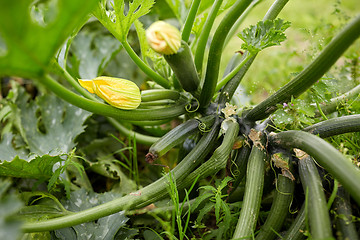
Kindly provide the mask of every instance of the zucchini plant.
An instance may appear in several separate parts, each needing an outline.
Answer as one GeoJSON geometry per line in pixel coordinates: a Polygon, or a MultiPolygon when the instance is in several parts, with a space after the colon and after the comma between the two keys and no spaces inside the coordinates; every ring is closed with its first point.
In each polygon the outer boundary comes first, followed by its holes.
{"type": "MultiPolygon", "coordinates": [[[[292,23],[277,17],[289,0],[275,0],[262,19],[253,25],[244,26],[245,20],[254,8],[263,4],[261,0],[170,1],[138,0],[102,0],[80,1],[61,0],[41,2],[15,1],[9,3],[0,3],[0,17],[7,22],[0,27],[0,75],[29,79],[38,92],[33,102],[23,88],[12,82],[10,93],[2,100],[0,114],[2,139],[0,143],[0,176],[12,178],[33,178],[45,185],[46,191],[20,194],[26,206],[19,206],[9,218],[16,220],[17,213],[23,221],[18,226],[19,231],[34,237],[36,233],[52,239],[85,239],[82,234],[93,234],[87,227],[84,231],[80,226],[112,226],[95,239],[126,239],[141,233],[125,230],[133,227],[125,222],[141,213],[147,213],[161,223],[168,239],[200,238],[209,239],[275,239],[278,235],[288,239],[303,239],[307,237],[317,239],[354,239],[358,237],[360,204],[360,171],[359,167],[360,135],[359,76],[359,51],[353,51],[352,77],[356,85],[338,97],[332,93],[324,77],[360,36],[360,14],[348,20],[305,67],[295,74],[289,82],[262,100],[250,105],[237,97],[243,81],[252,81],[247,72],[256,61],[272,61],[261,57],[263,49],[282,44],[286,39],[285,33],[292,23]],[[94,141],[86,147],[86,138],[95,137],[90,126],[97,126],[100,130],[102,123],[117,132],[119,142],[128,136],[133,147],[115,150],[118,159],[94,163],[87,158],[101,150],[95,146],[105,146],[101,151],[107,152],[106,141],[94,141]],[[100,189],[110,194],[91,198],[95,185],[91,177],[94,173],[126,182],[126,170],[134,179],[136,187],[121,185],[120,195],[107,186],[100,189]],[[85,48],[84,33],[95,26],[106,36],[95,55],[76,55],[76,49],[85,48]],[[77,187],[92,192],[78,197],[80,202],[86,201],[85,196],[97,203],[78,209],[61,197],[61,190],[70,199],[77,194],[77,187]],[[117,62],[129,61],[138,69],[135,74],[110,73],[108,66],[117,62]],[[152,169],[163,168],[163,173],[140,186],[139,165],[152,169]],[[231,38],[240,38],[243,43],[236,46],[231,60],[223,70],[224,52],[231,38]],[[211,179],[225,179],[217,189],[214,199],[208,192],[201,196],[201,191],[217,188],[202,185],[211,184],[211,179]],[[174,212],[171,228],[158,214],[174,212]],[[210,222],[213,208],[219,228],[212,226],[210,222]],[[169,158],[178,151],[172,166],[165,158],[169,158]],[[30,117],[36,118],[32,125],[24,125],[30,117]],[[133,80],[140,74],[144,77],[140,83],[133,80]],[[189,193],[195,186],[199,188],[197,194],[189,193]],[[140,151],[145,145],[147,153],[142,155],[140,151]],[[115,60],[118,52],[127,53],[115,60]],[[171,126],[160,133],[155,130],[171,126]],[[178,203],[185,193],[184,204],[178,203]],[[120,159],[130,160],[126,166],[120,159]],[[50,119],[56,114],[59,122],[50,119]],[[343,219],[351,219],[344,226],[343,219]],[[188,225],[193,219],[194,227],[188,225]],[[90,72],[96,67],[95,75],[90,72]],[[130,149],[128,155],[122,153],[130,149]],[[187,216],[185,221],[180,214],[187,216]],[[83,56],[85,65],[80,60],[83,56]]],[[[6,202],[2,195],[10,186],[6,181],[0,192],[0,200],[6,202]]],[[[145,239],[150,239],[149,230],[141,231],[145,239]]],[[[158,233],[155,239],[163,239],[158,233]]]]}

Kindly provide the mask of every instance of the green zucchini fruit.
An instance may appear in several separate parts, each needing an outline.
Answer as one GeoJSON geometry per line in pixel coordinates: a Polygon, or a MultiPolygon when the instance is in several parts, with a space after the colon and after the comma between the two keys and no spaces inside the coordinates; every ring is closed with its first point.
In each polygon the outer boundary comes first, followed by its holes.
{"type": "MultiPolygon", "coordinates": [[[[143,207],[160,200],[168,194],[168,175],[166,175],[136,192],[128,194],[124,196],[102,204],[68,215],[52,219],[35,222],[30,222],[23,225],[21,230],[24,232],[37,232],[48,231],[68,227],[95,220],[118,212],[122,210],[130,210],[143,207]]],[[[219,132],[219,120],[216,119],[210,131],[204,134],[197,144],[193,149],[172,171],[172,176],[174,176],[177,183],[182,181],[187,176],[195,169],[213,149],[216,143],[219,132]]]]}
{"type": "Polygon", "coordinates": [[[187,176],[181,183],[180,188],[189,186],[194,182],[196,178],[202,179],[215,174],[221,169],[225,168],[229,156],[232,150],[232,147],[235,141],[239,131],[239,123],[231,122],[226,132],[223,140],[220,146],[216,149],[212,155],[209,160],[208,160],[187,176]]]}
{"type": "MultiPolygon", "coordinates": [[[[182,142],[190,135],[194,133],[199,130],[199,125],[202,120],[192,119],[181,124],[173,129],[167,133],[151,146],[147,155],[146,156],[146,161],[150,163],[154,161],[159,157],[163,156],[166,153],[171,149],[176,146],[182,142]]],[[[214,117],[210,116],[211,117],[201,119],[208,124],[213,123],[214,117]]]]}
{"type": "Polygon", "coordinates": [[[322,138],[330,137],[336,135],[352,132],[360,131],[360,113],[355,115],[344,116],[340,117],[334,118],[320,122],[310,126],[303,129],[303,131],[309,132],[322,138]]]}
{"type": "Polygon", "coordinates": [[[188,92],[193,93],[199,88],[200,81],[194,62],[192,54],[190,48],[186,42],[182,41],[181,47],[176,54],[164,55],[165,60],[166,60],[172,69],[175,75],[183,89],[188,92]]]}
{"type": "Polygon", "coordinates": [[[309,220],[310,230],[311,235],[313,239],[333,239],[331,224],[329,213],[327,208],[327,204],[320,177],[318,171],[314,162],[312,158],[308,155],[299,159],[299,172],[304,191],[308,194],[307,215],[309,220]]]}
{"type": "Polygon", "coordinates": [[[248,162],[246,175],[245,194],[244,192],[243,204],[234,234],[232,239],[252,239],[255,233],[255,229],[257,222],[260,210],[262,196],[264,183],[265,169],[265,163],[267,156],[265,148],[261,147],[264,145],[264,136],[260,136],[261,140],[260,139],[261,144],[254,144],[251,151],[248,162]]]}
{"type": "Polygon", "coordinates": [[[335,178],[339,181],[342,185],[351,195],[356,202],[360,205],[360,171],[357,167],[335,148],[331,144],[320,138],[309,133],[301,131],[290,130],[278,133],[269,138],[269,143],[275,147],[292,148],[298,148],[304,151],[315,159],[317,163],[323,167],[335,178]]]}
{"type": "MultiPolygon", "coordinates": [[[[283,224],[289,212],[290,205],[293,199],[294,183],[291,179],[279,173],[277,181],[277,186],[275,196],[271,207],[270,212],[265,222],[261,228],[257,236],[256,235],[256,240],[271,240],[276,238],[276,233],[280,231],[283,224]]],[[[289,164],[289,159],[287,161],[289,164]]]]}

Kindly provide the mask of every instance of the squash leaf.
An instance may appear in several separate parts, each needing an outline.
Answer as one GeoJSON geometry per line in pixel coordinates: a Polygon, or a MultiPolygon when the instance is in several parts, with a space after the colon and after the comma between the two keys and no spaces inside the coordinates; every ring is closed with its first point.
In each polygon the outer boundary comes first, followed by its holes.
{"type": "Polygon", "coordinates": [[[131,26],[136,20],[142,16],[148,14],[155,2],[154,0],[137,0],[129,1],[128,10],[125,14],[125,4],[124,0],[115,0],[113,6],[114,11],[106,10],[106,1],[104,1],[97,6],[93,12],[94,16],[116,37],[121,42],[125,42],[129,31],[131,26]]]}
{"type": "Polygon", "coordinates": [[[16,212],[22,207],[23,203],[19,199],[14,193],[6,193],[9,189],[12,183],[8,180],[0,180],[0,239],[14,240],[19,239],[21,231],[20,228],[22,224],[21,222],[17,220],[13,217],[16,212]]]}
{"type": "Polygon", "coordinates": [[[252,25],[248,28],[245,29],[237,35],[245,42],[241,46],[242,49],[247,50],[254,55],[260,51],[271,46],[278,45],[286,39],[284,32],[290,25],[290,22],[279,19],[273,20],[259,21],[256,26],[252,25]]]}
{"type": "Polygon", "coordinates": [[[43,1],[35,2],[27,0],[17,0],[15,1],[1,1],[0,4],[0,33],[0,75],[12,75],[31,78],[41,76],[60,47],[74,30],[78,28],[86,21],[88,14],[99,0],[59,0],[54,7],[49,6],[48,11],[53,11],[48,14],[41,12],[37,4],[42,4],[43,1]]]}
{"type": "MultiPolygon", "coordinates": [[[[55,231],[55,234],[58,239],[76,239],[81,240],[86,239],[103,240],[112,240],[121,227],[125,226],[125,225],[129,218],[126,218],[125,211],[121,211],[121,212],[113,214],[109,216],[98,219],[96,222],[91,222],[85,223],[68,228],[60,229],[55,231]]],[[[83,189],[76,191],[72,192],[69,200],[64,203],[64,207],[68,209],[67,210],[75,212],[87,209],[112,200],[117,197],[118,194],[107,192],[103,194],[100,194],[92,192],[87,192],[83,189]]]]}

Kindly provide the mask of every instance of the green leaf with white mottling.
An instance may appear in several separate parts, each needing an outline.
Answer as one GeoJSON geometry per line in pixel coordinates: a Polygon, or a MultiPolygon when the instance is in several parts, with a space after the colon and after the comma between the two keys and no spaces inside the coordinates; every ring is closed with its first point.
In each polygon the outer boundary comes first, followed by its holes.
{"type": "Polygon", "coordinates": [[[12,218],[17,211],[21,208],[23,204],[14,193],[6,194],[12,183],[8,180],[0,180],[0,239],[15,240],[19,239],[21,231],[20,230],[22,223],[12,218]]]}
{"type": "Polygon", "coordinates": [[[5,133],[0,142],[0,161],[9,161],[13,160],[17,156],[23,159],[29,159],[28,154],[28,153],[25,149],[21,148],[18,149],[13,142],[15,136],[11,133],[5,133]]]}
{"type": "Polygon", "coordinates": [[[55,155],[67,153],[75,147],[74,138],[84,131],[83,123],[90,115],[90,113],[65,102],[58,98],[52,95],[44,95],[26,105],[21,105],[21,121],[25,136],[23,136],[28,145],[30,152],[37,155],[51,154],[55,155]]]}
{"type": "Polygon", "coordinates": [[[121,48],[120,42],[112,36],[108,34],[104,33],[104,29],[83,29],[74,39],[71,46],[70,50],[73,58],[76,58],[78,69],[73,69],[77,71],[81,79],[92,79],[102,74],[104,69],[115,54],[119,52],[121,48]]]}
{"type": "MultiPolygon", "coordinates": [[[[70,239],[85,240],[89,239],[98,240],[113,240],[116,234],[120,228],[124,226],[128,220],[126,216],[124,211],[117,213],[99,219],[95,222],[89,222],[74,226],[70,228],[60,229],[55,231],[55,235],[60,239],[70,239]]],[[[76,212],[87,209],[112,200],[116,198],[120,194],[116,194],[108,192],[101,194],[96,193],[92,192],[87,192],[83,189],[76,191],[71,193],[69,200],[64,203],[64,207],[68,209],[67,210],[76,212]]]]}

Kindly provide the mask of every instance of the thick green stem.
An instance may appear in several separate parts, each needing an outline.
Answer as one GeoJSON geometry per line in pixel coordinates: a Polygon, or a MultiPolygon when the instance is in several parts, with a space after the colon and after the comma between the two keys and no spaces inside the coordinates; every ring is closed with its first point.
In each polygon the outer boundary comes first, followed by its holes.
{"type": "MultiPolygon", "coordinates": [[[[168,186],[168,175],[166,175],[156,181],[134,193],[131,193],[125,196],[97,206],[92,208],[88,209],[66,216],[34,223],[26,223],[22,228],[24,232],[35,232],[48,231],[72,226],[91,221],[113,214],[122,210],[129,210],[145,206],[161,199],[168,194],[167,188],[168,186]]],[[[178,183],[185,178],[191,171],[201,163],[208,153],[212,151],[218,135],[219,129],[217,120],[213,126],[210,132],[206,133],[200,140],[198,144],[194,148],[172,171],[171,175],[172,175],[178,183]]]]}
{"type": "Polygon", "coordinates": [[[75,90],[85,97],[92,100],[97,101],[97,99],[94,95],[90,93],[77,82],[74,77],[71,76],[68,71],[64,69],[56,62],[52,65],[56,68],[56,73],[60,74],[75,90]]]}
{"type": "Polygon", "coordinates": [[[107,120],[108,118],[109,123],[111,123],[122,135],[130,137],[134,137],[136,139],[136,143],[147,145],[151,145],[160,139],[158,138],[160,137],[155,137],[147,135],[142,134],[137,132],[135,132],[127,128],[120,123],[116,120],[112,118],[108,117],[107,120]]]}
{"type": "Polygon", "coordinates": [[[190,10],[188,14],[185,22],[184,27],[182,31],[182,40],[186,42],[188,42],[190,36],[194,21],[196,17],[197,12],[200,5],[201,0],[193,0],[191,5],[190,10]]]}
{"type": "Polygon", "coordinates": [[[240,64],[236,66],[233,70],[217,83],[216,87],[215,92],[219,91],[222,87],[232,79],[251,58],[255,56],[247,52],[247,56],[242,60],[240,64]]]}
{"type": "Polygon", "coordinates": [[[206,20],[203,28],[200,34],[195,53],[194,61],[195,61],[196,68],[198,72],[201,72],[202,70],[204,55],[207,43],[210,33],[212,27],[218,12],[223,0],[215,0],[215,1],[208,16],[206,20]]]}
{"type": "Polygon", "coordinates": [[[185,178],[181,183],[180,188],[182,188],[191,185],[198,177],[198,180],[211,176],[217,173],[221,169],[225,168],[227,161],[232,149],[234,143],[238,134],[239,128],[239,124],[232,122],[229,126],[226,132],[222,143],[214,152],[210,159],[205,162],[185,178]]]}
{"type": "Polygon", "coordinates": [[[263,189],[264,183],[266,152],[262,144],[255,142],[249,157],[247,169],[245,191],[243,200],[243,204],[240,212],[240,216],[232,239],[253,239],[255,229],[260,209],[263,189]]]}
{"type": "Polygon", "coordinates": [[[305,128],[302,130],[316,135],[317,135],[322,138],[324,138],[351,132],[355,132],[360,131],[360,114],[356,114],[358,115],[352,115],[339,117],[320,122],[318,123],[305,128]]]}
{"type": "Polygon", "coordinates": [[[297,97],[310,87],[327,72],[330,68],[341,56],[345,51],[360,35],[360,14],[344,28],[323,50],[312,63],[311,63],[291,81],[271,96],[252,109],[245,117],[249,120],[254,121],[266,118],[277,109],[277,104],[281,104],[289,101],[293,97],[297,97]]]}
{"type": "Polygon", "coordinates": [[[239,27],[243,22],[254,7],[262,1],[263,0],[253,0],[249,6],[243,13],[236,21],[232,27],[230,31],[225,40],[224,47],[225,48],[231,39],[235,34],[239,27]]]}
{"type": "Polygon", "coordinates": [[[290,0],[275,0],[271,7],[270,8],[267,12],[263,19],[263,21],[270,20],[274,20],[278,15],[287,3],[290,0]]]}
{"type": "Polygon", "coordinates": [[[86,99],[70,91],[56,81],[49,75],[45,75],[44,77],[39,79],[42,84],[46,86],[49,90],[53,91],[57,96],[74,105],[88,111],[105,116],[110,117],[121,120],[138,120],[142,119],[151,120],[158,120],[167,119],[179,116],[187,112],[186,111],[185,106],[189,103],[187,99],[183,97],[178,100],[176,105],[174,107],[173,105],[166,107],[153,110],[136,109],[134,110],[123,110],[101,103],[86,99]]]}
{"type": "Polygon", "coordinates": [[[203,109],[208,106],[215,92],[216,86],[218,80],[219,72],[221,57],[225,40],[231,28],[236,21],[252,1],[250,0],[238,0],[227,13],[219,25],[215,33],[210,47],[207,65],[204,83],[202,87],[200,98],[200,105],[203,109]]]}
{"type": "Polygon", "coordinates": [[[270,138],[269,141],[275,147],[294,148],[298,148],[304,151],[311,156],[335,178],[337,179],[352,196],[357,203],[360,204],[360,170],[356,166],[329,143],[322,139],[316,136],[306,132],[292,130],[278,133],[270,138]]]}
{"type": "Polygon", "coordinates": [[[299,170],[300,176],[304,191],[308,194],[308,199],[307,210],[310,228],[311,237],[314,239],[333,239],[330,219],[325,196],[322,185],[321,180],[314,162],[313,162],[312,158],[307,155],[299,159],[299,170]]]}
{"type": "MultiPolygon", "coordinates": [[[[257,55],[255,55],[247,61],[245,65],[238,72],[225,86],[222,91],[218,102],[222,104],[229,101],[232,97],[240,83],[243,78],[253,62],[256,56],[257,55]]],[[[268,11],[263,19],[263,21],[268,20],[274,20],[289,0],[276,0],[268,11]]],[[[244,54],[248,54],[246,51],[244,54]]]]}
{"type": "Polygon", "coordinates": [[[171,86],[170,82],[166,79],[164,78],[153,70],[145,63],[140,58],[131,47],[127,41],[123,41],[122,44],[124,48],[127,52],[128,54],[140,69],[152,80],[161,86],[165,88],[170,88],[171,86]]]}

